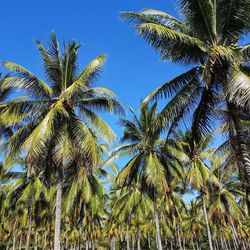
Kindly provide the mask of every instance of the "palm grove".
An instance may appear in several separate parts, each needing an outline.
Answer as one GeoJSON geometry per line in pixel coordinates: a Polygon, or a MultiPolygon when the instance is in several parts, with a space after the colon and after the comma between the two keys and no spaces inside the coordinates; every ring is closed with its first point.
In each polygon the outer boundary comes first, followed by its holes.
{"type": "Polygon", "coordinates": [[[46,80],[39,78],[27,69],[14,62],[4,61],[3,66],[9,72],[0,78],[0,133],[3,158],[0,167],[0,241],[2,249],[128,249],[219,249],[250,249],[250,221],[250,91],[249,44],[241,45],[242,37],[250,33],[250,0],[178,0],[180,20],[162,11],[147,9],[137,12],[122,12],[121,17],[133,25],[137,33],[159,53],[162,59],[190,66],[188,71],[161,85],[142,101],[138,114],[133,109],[129,109],[130,119],[124,118],[118,120],[124,132],[116,148],[109,148],[116,137],[109,125],[99,115],[104,112],[111,113],[124,117],[124,109],[113,92],[105,87],[95,86],[105,62],[105,55],[98,56],[83,69],[79,69],[77,60],[80,46],[75,40],[65,44],[60,49],[55,33],[50,33],[50,44],[46,47],[36,40],[41,57],[46,80]],[[124,166],[116,167],[116,160],[123,157],[127,162],[124,166]],[[222,137],[220,146],[215,147],[214,138],[222,137]],[[165,105],[161,110],[156,103],[162,98],[165,105]],[[188,194],[193,197],[189,203],[184,197],[188,194]]]}

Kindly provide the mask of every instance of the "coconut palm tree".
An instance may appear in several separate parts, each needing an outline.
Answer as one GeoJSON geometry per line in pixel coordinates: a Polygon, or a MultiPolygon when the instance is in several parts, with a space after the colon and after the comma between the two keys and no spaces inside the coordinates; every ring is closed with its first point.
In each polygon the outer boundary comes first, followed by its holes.
{"type": "MultiPolygon", "coordinates": [[[[154,201],[154,216],[156,232],[156,241],[158,249],[162,249],[162,244],[160,234],[160,226],[158,208],[158,195],[164,193],[166,194],[169,189],[168,181],[172,178],[169,170],[166,164],[168,161],[167,154],[164,150],[166,146],[166,141],[161,139],[161,130],[155,129],[155,125],[158,121],[159,116],[157,113],[157,104],[155,103],[152,107],[142,105],[140,108],[140,114],[138,117],[131,108],[130,110],[134,120],[128,120],[122,119],[121,124],[124,128],[124,132],[120,142],[128,142],[119,146],[113,150],[111,159],[124,156],[133,156],[122,170],[117,177],[118,184],[123,185],[130,185],[134,182],[139,182],[143,193],[146,193],[154,201]]],[[[173,173],[175,169],[173,165],[173,173]]]]}
{"type": "Polygon", "coordinates": [[[209,245],[209,249],[213,249],[212,239],[209,224],[207,213],[206,201],[206,197],[208,193],[207,187],[209,182],[213,183],[216,185],[218,185],[217,179],[215,175],[214,176],[209,167],[206,163],[206,161],[211,161],[215,157],[213,153],[214,153],[214,149],[207,148],[211,142],[212,136],[211,134],[205,137],[198,143],[194,140],[190,132],[184,133],[180,131],[175,134],[175,138],[180,141],[175,145],[180,148],[178,149],[186,155],[180,159],[183,163],[188,168],[187,173],[187,182],[192,185],[193,188],[200,192],[201,201],[204,215],[205,222],[207,230],[207,234],[209,245]]]}
{"type": "Polygon", "coordinates": [[[78,152],[85,152],[89,166],[96,166],[100,160],[100,156],[97,145],[97,133],[104,140],[110,142],[115,136],[113,130],[93,110],[119,113],[123,109],[111,91],[103,87],[93,87],[94,82],[98,78],[103,65],[105,61],[105,55],[100,55],[91,62],[80,72],[78,70],[77,58],[80,45],[74,41],[69,42],[68,44],[64,43],[64,48],[63,52],[60,51],[58,42],[55,34],[51,32],[49,48],[45,48],[38,40],[37,43],[42,59],[46,77],[47,83],[23,67],[13,62],[5,62],[4,65],[12,74],[12,79],[5,86],[19,88],[27,93],[27,98],[19,98],[5,103],[1,105],[1,118],[6,117],[6,123],[12,124],[16,121],[24,123],[7,142],[6,146],[7,156],[7,162],[22,151],[26,153],[27,157],[27,161],[33,165],[43,165],[47,183],[49,185],[54,181],[57,187],[56,204],[55,232],[54,237],[54,250],[60,249],[61,204],[64,178],[64,168],[68,162],[72,161],[78,157],[78,152]]]}
{"type": "Polygon", "coordinates": [[[44,193],[46,188],[43,182],[44,178],[41,172],[37,171],[33,171],[32,167],[28,167],[24,159],[19,158],[14,162],[20,164],[18,165],[23,167],[24,172],[20,172],[18,178],[13,179],[11,182],[6,183],[8,190],[8,194],[5,200],[5,207],[8,209],[12,209],[15,213],[21,209],[24,211],[24,215],[26,215],[26,222],[28,226],[27,229],[26,250],[29,249],[30,240],[32,232],[32,227],[34,220],[36,207],[38,202],[43,198],[43,203],[45,198],[44,193]]]}
{"type": "MultiPolygon", "coordinates": [[[[161,11],[148,9],[137,12],[128,12],[122,13],[122,17],[135,23],[138,34],[156,49],[164,60],[166,59],[176,62],[192,65],[191,69],[156,89],[146,100],[157,99],[163,96],[170,96],[175,98],[167,105],[173,106],[173,118],[176,122],[190,114],[190,110],[193,110],[192,130],[194,138],[198,141],[203,137],[201,136],[208,134],[215,125],[214,120],[218,120],[216,116],[215,110],[221,102],[226,106],[233,121],[237,136],[237,143],[242,161],[243,165],[243,171],[248,184],[250,186],[250,155],[247,149],[243,131],[242,130],[241,113],[249,113],[250,104],[248,66],[243,67],[245,60],[248,62],[249,56],[249,45],[241,46],[238,43],[241,37],[245,34],[250,31],[250,1],[233,1],[223,0],[217,1],[205,0],[201,1],[179,0],[179,9],[181,20],[161,11]],[[242,112],[236,111],[240,108],[242,112]]],[[[166,126],[165,114],[169,119],[169,114],[163,113],[161,126],[166,126]]]]}

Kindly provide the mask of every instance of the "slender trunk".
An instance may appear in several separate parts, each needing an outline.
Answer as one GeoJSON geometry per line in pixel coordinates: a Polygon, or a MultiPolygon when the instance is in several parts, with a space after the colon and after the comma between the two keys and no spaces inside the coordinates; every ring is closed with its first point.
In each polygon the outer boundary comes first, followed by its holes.
{"type": "Polygon", "coordinates": [[[7,244],[6,249],[7,250],[9,250],[10,242],[11,242],[11,238],[10,236],[7,244]]]}
{"type": "Polygon", "coordinates": [[[234,240],[236,245],[236,249],[239,245],[239,243],[236,230],[234,224],[232,220],[231,223],[231,227],[233,235],[234,240]]]}
{"type": "Polygon", "coordinates": [[[202,195],[202,204],[203,210],[205,221],[206,226],[207,230],[207,234],[209,245],[209,249],[212,250],[213,250],[213,246],[212,241],[211,233],[208,220],[206,208],[204,197],[203,193],[202,195]]]}
{"type": "Polygon", "coordinates": [[[62,183],[60,180],[57,186],[56,203],[56,214],[55,225],[54,242],[54,250],[60,250],[60,235],[61,217],[61,208],[62,190],[62,183]]]}
{"type": "Polygon", "coordinates": [[[82,242],[82,226],[81,224],[79,231],[79,250],[81,250],[82,242]]]}
{"type": "Polygon", "coordinates": [[[22,248],[22,232],[20,236],[19,246],[19,250],[23,249],[22,248]]]}
{"type": "Polygon", "coordinates": [[[47,242],[46,236],[47,238],[46,232],[46,230],[44,234],[44,239],[43,250],[45,250],[47,245],[47,243],[46,240],[47,242]]]}
{"type": "Polygon", "coordinates": [[[32,227],[32,217],[29,211],[28,224],[28,230],[27,234],[26,245],[25,250],[29,250],[29,246],[31,233],[32,227]]]}
{"type": "Polygon", "coordinates": [[[154,202],[154,210],[155,220],[156,236],[156,240],[157,248],[158,250],[162,250],[162,246],[160,232],[159,220],[158,213],[158,207],[156,199],[154,202]]]}
{"type": "Polygon", "coordinates": [[[224,241],[223,240],[222,232],[220,232],[220,237],[221,245],[222,249],[225,249],[224,241]]]}
{"type": "Polygon", "coordinates": [[[180,234],[180,228],[178,224],[177,227],[177,231],[178,237],[179,249],[182,249],[181,239],[180,234]]]}
{"type": "Polygon", "coordinates": [[[116,238],[112,237],[111,242],[111,250],[115,250],[115,239],[116,238]]]}
{"type": "Polygon", "coordinates": [[[38,235],[37,228],[35,231],[35,245],[34,250],[37,250],[38,245],[37,247],[38,241],[37,243],[38,235]]]}
{"type": "Polygon", "coordinates": [[[126,228],[126,240],[127,250],[130,250],[130,246],[129,237],[129,227],[127,223],[126,228]]]}
{"type": "Polygon", "coordinates": [[[225,249],[228,250],[228,246],[225,238],[222,234],[222,239],[224,243],[225,249]]]}
{"type": "Polygon", "coordinates": [[[16,239],[16,235],[14,230],[13,238],[13,242],[12,249],[15,250],[16,239]]]}
{"type": "Polygon", "coordinates": [[[194,239],[192,235],[191,242],[193,250],[195,250],[194,239]]]}
{"type": "Polygon", "coordinates": [[[138,227],[137,232],[137,250],[140,250],[141,249],[140,244],[140,232],[138,227]]]}
{"type": "Polygon", "coordinates": [[[85,245],[86,243],[85,247],[85,250],[88,250],[89,248],[89,243],[87,239],[85,245]]]}
{"type": "Polygon", "coordinates": [[[247,248],[245,242],[245,241],[246,240],[242,239],[243,250],[246,250],[247,248]]]}
{"type": "Polygon", "coordinates": [[[171,238],[170,245],[170,249],[173,250],[173,243],[171,238]]]}
{"type": "Polygon", "coordinates": [[[215,237],[215,240],[216,248],[219,250],[219,246],[218,241],[215,237]]]}

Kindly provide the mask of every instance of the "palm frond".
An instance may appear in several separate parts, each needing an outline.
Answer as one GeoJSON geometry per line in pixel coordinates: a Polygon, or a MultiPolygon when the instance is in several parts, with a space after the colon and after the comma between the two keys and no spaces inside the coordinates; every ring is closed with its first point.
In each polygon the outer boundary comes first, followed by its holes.
{"type": "Polygon", "coordinates": [[[52,95],[53,92],[50,86],[48,86],[45,82],[38,78],[33,74],[29,71],[23,67],[15,63],[6,61],[4,64],[5,67],[12,72],[17,75],[13,81],[13,78],[7,83],[6,84],[11,87],[19,88],[24,90],[31,96],[37,97],[40,98],[50,99],[52,95]]]}

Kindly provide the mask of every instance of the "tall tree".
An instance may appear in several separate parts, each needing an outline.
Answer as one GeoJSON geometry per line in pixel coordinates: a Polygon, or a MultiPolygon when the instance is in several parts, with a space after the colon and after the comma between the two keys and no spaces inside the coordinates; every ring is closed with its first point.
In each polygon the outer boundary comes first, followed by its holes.
{"type": "MultiPolygon", "coordinates": [[[[174,79],[164,84],[155,90],[146,100],[157,99],[162,96],[175,96],[172,102],[169,104],[173,106],[173,115],[175,120],[182,118],[193,110],[193,116],[192,129],[193,135],[198,142],[203,135],[207,135],[215,125],[214,120],[218,120],[215,113],[216,107],[223,102],[227,107],[234,124],[237,135],[237,142],[242,160],[243,171],[248,184],[250,186],[250,155],[247,149],[239,113],[237,109],[241,109],[249,114],[250,94],[248,70],[248,66],[243,67],[245,60],[249,61],[249,45],[241,46],[238,43],[241,37],[245,34],[250,31],[250,1],[233,1],[223,0],[217,1],[205,0],[201,1],[185,0],[179,0],[179,10],[181,19],[176,18],[168,14],[158,10],[148,9],[137,12],[128,12],[122,13],[122,17],[135,23],[138,34],[142,37],[158,51],[161,55],[162,59],[167,59],[172,61],[196,66],[174,79]]],[[[162,126],[165,126],[164,113],[163,118],[162,126]]]]}
{"type": "Polygon", "coordinates": [[[154,206],[154,215],[156,234],[157,249],[162,249],[162,245],[160,233],[160,224],[158,206],[158,195],[166,193],[169,189],[167,174],[168,172],[166,164],[165,166],[166,158],[163,162],[164,155],[163,150],[165,146],[165,141],[160,138],[161,130],[156,129],[156,125],[158,121],[159,116],[157,112],[157,104],[155,103],[151,108],[147,105],[142,105],[140,108],[140,113],[138,117],[131,108],[131,113],[134,120],[129,120],[121,119],[121,125],[125,128],[120,142],[128,142],[119,146],[113,150],[113,158],[128,156],[133,156],[121,171],[117,178],[119,184],[131,185],[132,182],[139,182],[143,192],[147,194],[153,200],[154,206]]]}
{"type": "Polygon", "coordinates": [[[13,62],[5,62],[4,65],[12,74],[12,81],[7,82],[6,86],[11,87],[16,87],[26,91],[28,98],[21,98],[2,104],[1,117],[6,117],[6,123],[12,124],[21,120],[23,124],[7,142],[6,146],[7,154],[7,161],[23,151],[26,152],[29,164],[35,165],[44,164],[44,170],[47,177],[48,186],[53,180],[57,187],[55,221],[54,248],[56,250],[60,249],[61,205],[63,184],[64,182],[64,169],[67,163],[78,156],[79,151],[85,152],[89,166],[96,166],[100,160],[100,156],[97,145],[97,135],[101,135],[101,138],[109,142],[114,138],[115,134],[102,118],[95,113],[94,110],[101,111],[113,112],[117,113],[122,111],[121,105],[117,100],[113,92],[103,87],[93,87],[94,83],[98,78],[105,60],[105,55],[100,55],[91,62],[80,72],[78,70],[77,58],[80,45],[74,41],[70,41],[68,44],[64,43],[64,48],[63,52],[60,51],[58,42],[55,34],[51,33],[49,46],[46,49],[38,40],[37,43],[41,56],[45,72],[47,83],[23,67],[13,62]]]}

